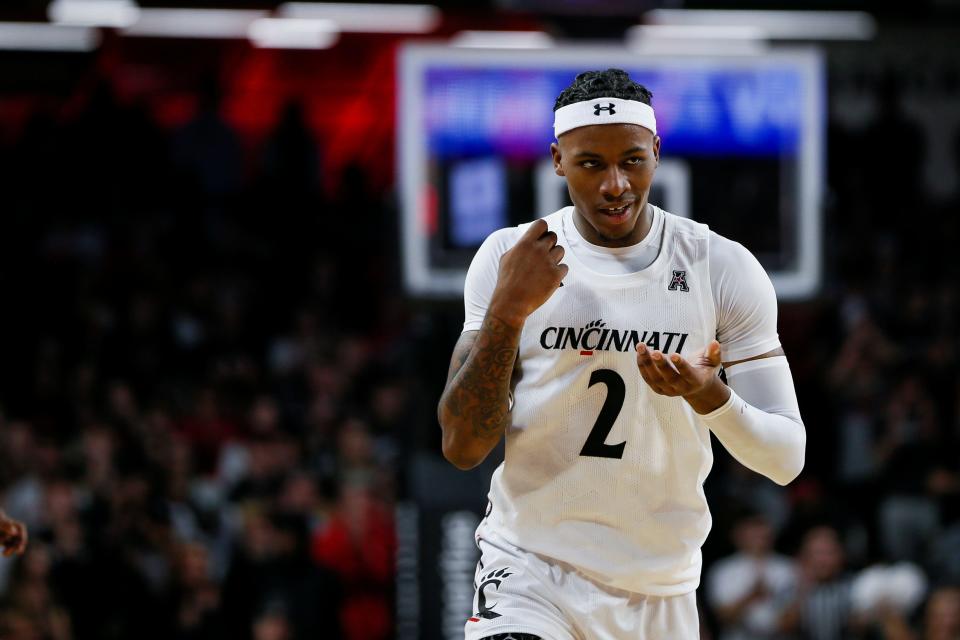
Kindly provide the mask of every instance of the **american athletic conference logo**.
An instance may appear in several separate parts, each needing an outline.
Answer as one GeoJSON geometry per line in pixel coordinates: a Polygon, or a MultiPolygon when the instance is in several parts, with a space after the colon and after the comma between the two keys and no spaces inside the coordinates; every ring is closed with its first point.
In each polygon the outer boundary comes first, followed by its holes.
{"type": "Polygon", "coordinates": [[[678,290],[684,292],[689,292],[690,290],[687,282],[685,270],[673,270],[671,280],[668,286],[668,290],[678,290]]]}
{"type": "Polygon", "coordinates": [[[540,344],[543,349],[558,350],[571,349],[580,351],[580,355],[589,356],[595,351],[616,351],[625,353],[636,350],[637,345],[642,342],[652,349],[666,353],[681,352],[689,334],[684,332],[676,331],[646,330],[631,330],[608,328],[603,320],[599,319],[591,322],[582,327],[573,327],[551,326],[544,329],[540,337],[540,344]]]}
{"type": "Polygon", "coordinates": [[[594,116],[600,116],[602,112],[607,112],[608,115],[616,115],[615,107],[615,103],[607,103],[607,106],[603,106],[599,102],[592,106],[594,107],[594,116]]]}

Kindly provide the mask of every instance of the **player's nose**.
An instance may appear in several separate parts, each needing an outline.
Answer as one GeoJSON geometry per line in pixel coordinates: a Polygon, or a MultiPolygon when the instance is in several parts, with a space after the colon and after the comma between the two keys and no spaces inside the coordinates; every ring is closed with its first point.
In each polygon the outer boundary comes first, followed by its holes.
{"type": "Polygon", "coordinates": [[[608,201],[617,201],[629,189],[629,183],[624,171],[618,166],[614,164],[605,171],[601,185],[601,192],[604,198],[608,201]]]}

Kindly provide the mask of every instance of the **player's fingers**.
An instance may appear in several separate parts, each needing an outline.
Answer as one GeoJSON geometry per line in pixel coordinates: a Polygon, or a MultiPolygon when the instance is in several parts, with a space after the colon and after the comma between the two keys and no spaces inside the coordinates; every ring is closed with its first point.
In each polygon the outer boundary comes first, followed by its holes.
{"type": "Polygon", "coordinates": [[[659,394],[664,393],[659,378],[653,376],[652,371],[652,367],[649,365],[639,365],[638,367],[641,377],[648,386],[655,392],[659,394]]]}
{"type": "Polygon", "coordinates": [[[560,271],[560,276],[561,282],[565,278],[569,270],[568,264],[561,263],[556,266],[560,271]]]}
{"type": "Polygon", "coordinates": [[[649,349],[647,345],[641,343],[637,345],[637,362],[642,371],[646,371],[648,376],[655,380],[660,380],[662,376],[657,370],[654,359],[654,351],[649,349]]]}
{"type": "Polygon", "coordinates": [[[637,344],[636,349],[638,367],[643,368],[651,365],[649,348],[642,342],[637,344]]]}
{"type": "Polygon", "coordinates": [[[664,359],[662,354],[657,350],[650,351],[650,359],[647,368],[650,378],[663,390],[671,390],[675,373],[670,370],[668,364],[666,370],[664,367],[664,359]]]}
{"type": "Polygon", "coordinates": [[[674,354],[670,356],[670,361],[677,372],[680,378],[688,382],[696,382],[696,377],[693,367],[679,354],[674,354]]]}
{"type": "Polygon", "coordinates": [[[560,245],[555,245],[548,252],[551,258],[555,263],[559,263],[565,255],[565,249],[560,245]]]}
{"type": "Polygon", "coordinates": [[[720,348],[719,344],[715,339],[706,346],[704,353],[705,358],[711,366],[719,366],[720,362],[720,348]]]}
{"type": "Polygon", "coordinates": [[[668,356],[656,350],[653,355],[653,360],[657,371],[661,377],[663,385],[669,389],[671,395],[679,395],[686,392],[690,385],[688,381],[679,373],[668,356]]]}
{"type": "Polygon", "coordinates": [[[665,355],[660,350],[654,350],[651,355],[651,359],[656,370],[665,379],[663,380],[671,381],[677,378],[677,373],[665,355]]]}
{"type": "Polygon", "coordinates": [[[558,239],[556,232],[551,231],[547,231],[538,238],[538,242],[542,243],[546,246],[551,249],[557,245],[558,239]]]}
{"type": "Polygon", "coordinates": [[[641,370],[641,376],[651,390],[660,395],[669,396],[674,396],[681,395],[681,392],[677,390],[675,386],[665,381],[661,378],[650,372],[645,373],[641,370]]]}
{"type": "Polygon", "coordinates": [[[548,229],[548,223],[542,218],[532,222],[521,238],[521,241],[529,241],[531,242],[541,237],[548,229]]]}
{"type": "Polygon", "coordinates": [[[658,377],[655,376],[653,365],[651,358],[650,352],[645,344],[641,343],[636,346],[638,368],[643,379],[650,385],[658,384],[658,377]]]}

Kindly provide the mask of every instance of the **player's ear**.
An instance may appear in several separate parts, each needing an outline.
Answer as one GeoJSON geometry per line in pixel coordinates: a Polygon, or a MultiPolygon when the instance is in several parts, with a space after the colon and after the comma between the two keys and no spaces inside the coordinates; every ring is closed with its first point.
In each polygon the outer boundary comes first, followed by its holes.
{"type": "Polygon", "coordinates": [[[564,170],[563,170],[561,162],[561,153],[559,147],[557,143],[551,143],[550,148],[553,161],[554,168],[556,175],[561,176],[565,176],[564,170]]]}
{"type": "Polygon", "coordinates": [[[660,155],[661,140],[660,136],[656,135],[655,134],[654,139],[653,150],[657,166],[659,165],[660,155]]]}

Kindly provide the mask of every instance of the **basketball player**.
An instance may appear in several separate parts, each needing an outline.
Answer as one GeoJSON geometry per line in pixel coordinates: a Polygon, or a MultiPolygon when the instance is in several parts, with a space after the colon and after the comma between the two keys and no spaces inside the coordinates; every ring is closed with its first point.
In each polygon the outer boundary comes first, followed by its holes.
{"type": "Polygon", "coordinates": [[[745,248],[708,230],[707,226],[666,213],[646,200],[661,153],[650,92],[619,69],[582,73],[556,100],[552,155],[556,173],[566,178],[573,205],[520,227],[496,231],[482,244],[469,269],[464,290],[466,319],[438,410],[445,457],[461,470],[475,467],[506,435],[506,460],[493,474],[487,515],[475,534],[480,549],[474,613],[466,623],[466,640],[626,638],[685,640],[699,637],[695,594],[701,571],[701,547],[712,524],[702,486],[712,464],[710,432],[743,464],[783,485],[793,480],[803,467],[805,436],[789,367],[778,340],[776,295],[762,267],[745,248]],[[722,364],[730,387],[717,375],[722,364]]]}
{"type": "Polygon", "coordinates": [[[4,557],[9,557],[15,554],[22,555],[26,549],[28,536],[26,526],[20,522],[8,517],[4,511],[0,509],[0,548],[2,548],[4,557]]]}

